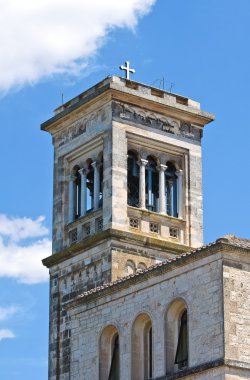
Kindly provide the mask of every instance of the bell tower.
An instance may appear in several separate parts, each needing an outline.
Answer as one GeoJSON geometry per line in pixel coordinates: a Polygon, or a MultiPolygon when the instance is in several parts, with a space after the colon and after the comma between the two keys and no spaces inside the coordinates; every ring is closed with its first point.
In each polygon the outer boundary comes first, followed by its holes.
{"type": "Polygon", "coordinates": [[[105,79],[91,88],[56,109],[53,117],[42,124],[41,129],[50,133],[53,137],[54,151],[53,239],[53,254],[42,262],[50,269],[51,287],[50,318],[50,379],[54,379],[60,367],[61,373],[67,370],[67,364],[62,364],[64,355],[60,350],[58,334],[61,315],[61,305],[82,292],[144,269],[153,264],[203,244],[202,198],[201,143],[203,127],[215,118],[200,109],[200,104],[190,99],[123,78],[113,76],[105,79]]]}

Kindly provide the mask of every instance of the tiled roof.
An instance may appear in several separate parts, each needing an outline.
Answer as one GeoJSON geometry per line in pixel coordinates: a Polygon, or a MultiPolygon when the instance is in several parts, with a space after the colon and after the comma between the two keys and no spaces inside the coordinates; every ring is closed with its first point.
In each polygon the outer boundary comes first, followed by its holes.
{"type": "Polygon", "coordinates": [[[231,245],[237,247],[245,249],[250,249],[250,240],[242,238],[237,237],[233,235],[227,235],[223,237],[216,240],[217,243],[222,243],[231,245]]]}
{"type": "Polygon", "coordinates": [[[157,272],[160,268],[167,267],[175,262],[181,262],[185,258],[196,255],[204,251],[216,246],[219,248],[222,243],[223,246],[227,246],[250,250],[250,240],[237,237],[233,235],[227,235],[223,237],[216,240],[215,242],[207,244],[189,252],[186,252],[170,259],[165,260],[161,262],[151,266],[143,270],[141,270],[136,273],[122,278],[113,282],[108,283],[84,292],[77,297],[78,300],[92,294],[100,292],[105,289],[114,287],[116,285],[124,283],[129,281],[130,279],[142,277],[151,272],[157,272]]]}

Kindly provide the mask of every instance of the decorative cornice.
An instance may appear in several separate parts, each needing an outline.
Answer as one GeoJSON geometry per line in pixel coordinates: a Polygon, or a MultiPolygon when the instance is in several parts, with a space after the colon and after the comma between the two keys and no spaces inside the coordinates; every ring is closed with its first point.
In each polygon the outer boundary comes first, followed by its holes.
{"type": "Polygon", "coordinates": [[[49,268],[77,255],[83,251],[89,249],[93,247],[97,244],[100,244],[106,240],[112,238],[121,241],[128,241],[132,244],[137,244],[146,247],[165,250],[167,252],[175,254],[179,254],[190,250],[190,247],[177,243],[172,242],[167,240],[163,240],[146,235],[137,233],[135,234],[131,232],[113,229],[107,229],[80,241],[76,243],[72,244],[68,247],[57,253],[55,253],[48,257],[42,260],[43,265],[49,268]]]}
{"type": "Polygon", "coordinates": [[[149,111],[136,106],[132,106],[122,102],[113,101],[112,106],[113,120],[120,122],[125,122],[132,125],[141,127],[141,125],[153,128],[173,135],[182,137],[198,141],[200,141],[202,136],[202,130],[197,126],[192,125],[192,124],[166,117],[166,116],[162,114],[149,111]]]}

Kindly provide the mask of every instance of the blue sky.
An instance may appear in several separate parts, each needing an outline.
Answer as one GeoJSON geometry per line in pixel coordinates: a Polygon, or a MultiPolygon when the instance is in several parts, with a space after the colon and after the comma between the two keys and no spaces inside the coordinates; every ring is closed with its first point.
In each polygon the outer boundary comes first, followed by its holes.
{"type": "Polygon", "coordinates": [[[191,0],[128,0],[124,2],[92,0],[90,6],[85,0],[54,0],[52,5],[48,0],[38,0],[31,6],[29,1],[23,0],[22,5],[16,0],[0,0],[1,7],[0,24],[0,109],[1,121],[0,158],[1,168],[0,234],[0,380],[41,380],[47,378],[48,314],[48,282],[47,270],[40,265],[41,258],[50,254],[52,203],[52,171],[53,155],[51,137],[39,129],[42,122],[52,116],[52,110],[61,104],[62,92],[65,102],[108,75],[121,75],[118,68],[127,58],[136,70],[133,80],[158,86],[164,76],[166,90],[174,83],[172,91],[201,102],[202,109],[215,114],[217,120],[205,128],[203,142],[204,239],[206,244],[227,233],[249,238],[250,191],[249,158],[250,143],[249,84],[250,53],[249,47],[250,25],[249,21],[250,5],[249,0],[211,0],[207,1],[191,0]]]}

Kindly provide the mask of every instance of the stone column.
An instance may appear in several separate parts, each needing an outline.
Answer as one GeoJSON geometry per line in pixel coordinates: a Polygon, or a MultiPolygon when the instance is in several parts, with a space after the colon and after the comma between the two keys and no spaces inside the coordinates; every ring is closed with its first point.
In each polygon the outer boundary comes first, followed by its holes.
{"type": "Polygon", "coordinates": [[[166,187],[165,172],[168,166],[160,164],[157,168],[159,172],[159,212],[162,214],[166,214],[166,198],[165,189],[166,187]]]}
{"type": "Polygon", "coordinates": [[[182,191],[183,183],[183,170],[179,169],[181,170],[176,171],[176,174],[178,178],[177,189],[178,189],[177,204],[178,216],[179,218],[183,218],[183,189],[182,191]]]}
{"type": "Polygon", "coordinates": [[[80,212],[81,210],[81,214],[80,216],[82,217],[86,215],[87,201],[87,189],[86,184],[87,186],[86,180],[86,176],[87,174],[85,169],[83,168],[79,170],[80,176],[81,174],[81,207],[80,212]]]}
{"type": "Polygon", "coordinates": [[[71,174],[69,177],[69,193],[68,202],[69,200],[68,209],[68,223],[72,223],[74,220],[74,187],[75,175],[71,174]]]}
{"type": "Polygon", "coordinates": [[[94,168],[94,210],[97,210],[99,207],[99,203],[100,189],[99,166],[97,162],[97,160],[90,165],[94,168]]]}
{"type": "Polygon", "coordinates": [[[148,162],[147,160],[143,159],[142,159],[138,161],[139,169],[139,208],[144,209],[146,209],[146,197],[145,174],[145,168],[148,162]]]}

